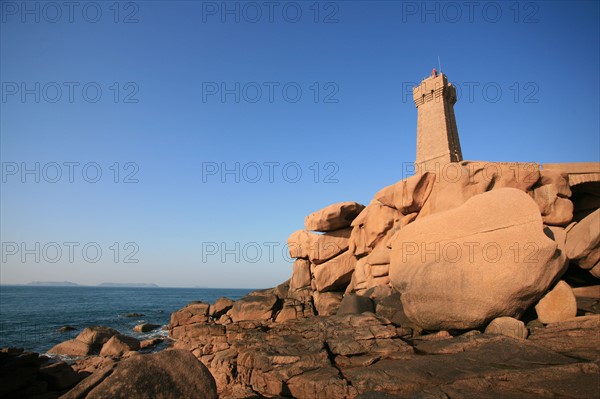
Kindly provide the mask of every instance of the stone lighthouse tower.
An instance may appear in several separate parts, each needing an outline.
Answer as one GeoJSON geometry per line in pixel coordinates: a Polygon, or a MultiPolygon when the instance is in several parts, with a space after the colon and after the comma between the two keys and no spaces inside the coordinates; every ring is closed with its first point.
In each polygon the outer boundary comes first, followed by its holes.
{"type": "Polygon", "coordinates": [[[423,80],[419,86],[413,89],[413,99],[418,110],[417,135],[417,147],[415,164],[417,172],[440,171],[446,163],[462,161],[462,155],[453,107],[456,102],[456,88],[447,81],[447,77],[434,69],[431,75],[423,80]]]}

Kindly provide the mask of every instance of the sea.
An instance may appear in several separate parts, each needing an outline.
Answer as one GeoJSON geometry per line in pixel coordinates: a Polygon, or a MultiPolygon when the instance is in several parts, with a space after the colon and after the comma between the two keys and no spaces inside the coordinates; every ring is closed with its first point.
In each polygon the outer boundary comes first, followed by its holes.
{"type": "Polygon", "coordinates": [[[0,348],[15,347],[44,354],[56,344],[75,337],[87,326],[106,326],[114,328],[123,334],[135,337],[141,340],[169,335],[166,330],[160,329],[146,333],[133,332],[133,327],[142,323],[150,323],[164,326],[168,325],[171,313],[194,301],[213,303],[217,298],[225,296],[235,301],[253,290],[249,289],[168,288],[139,288],[75,286],[69,287],[45,286],[15,286],[1,285],[0,290],[0,348]],[[59,327],[70,326],[76,329],[68,332],[59,332],[59,327]],[[139,316],[130,317],[131,313],[139,316]]]}

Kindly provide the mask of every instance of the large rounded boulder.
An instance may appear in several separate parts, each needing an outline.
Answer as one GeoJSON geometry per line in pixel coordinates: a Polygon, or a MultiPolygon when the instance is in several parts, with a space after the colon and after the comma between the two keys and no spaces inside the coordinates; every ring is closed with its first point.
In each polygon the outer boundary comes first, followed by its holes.
{"type": "Polygon", "coordinates": [[[545,233],[541,214],[536,202],[523,191],[512,188],[501,188],[474,196],[456,208],[428,216],[409,224],[395,234],[391,241],[390,277],[393,285],[400,293],[405,313],[414,322],[425,329],[436,330],[481,328],[495,318],[504,316],[519,317],[530,306],[540,299],[549,287],[565,271],[566,257],[558,248],[556,243],[545,233]]]}
{"type": "Polygon", "coordinates": [[[215,380],[208,370],[191,352],[184,350],[167,350],[155,354],[135,356],[98,370],[60,398],[67,399],[105,399],[116,398],[139,399],[155,398],[170,399],[217,399],[217,394],[215,380]]]}

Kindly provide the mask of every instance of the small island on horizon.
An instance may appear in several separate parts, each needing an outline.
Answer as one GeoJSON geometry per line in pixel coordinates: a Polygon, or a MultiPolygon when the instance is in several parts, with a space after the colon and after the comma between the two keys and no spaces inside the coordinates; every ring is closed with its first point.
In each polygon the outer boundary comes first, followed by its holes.
{"type": "Polygon", "coordinates": [[[57,282],[51,281],[33,281],[26,284],[10,284],[13,285],[38,286],[43,287],[111,287],[134,288],[162,288],[156,284],[152,283],[123,283],[103,282],[96,285],[88,285],[80,284],[68,281],[57,282]]]}

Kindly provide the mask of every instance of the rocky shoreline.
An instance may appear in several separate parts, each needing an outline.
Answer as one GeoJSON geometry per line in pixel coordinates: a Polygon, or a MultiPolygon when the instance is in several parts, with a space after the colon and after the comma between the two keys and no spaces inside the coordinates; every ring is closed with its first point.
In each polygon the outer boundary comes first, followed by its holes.
{"type": "MultiPolygon", "coordinates": [[[[362,301],[346,300],[335,315],[305,317],[284,321],[240,321],[221,324],[212,317],[228,300],[223,298],[214,304],[194,303],[173,314],[170,334],[174,341],[166,350],[150,354],[147,350],[160,342],[143,342],[139,348],[112,353],[110,349],[128,340],[115,330],[104,327],[88,327],[76,338],[82,343],[87,342],[88,355],[75,357],[69,364],[14,349],[0,351],[0,393],[2,397],[21,398],[102,398],[107,397],[238,398],[285,397],[310,398],[448,398],[546,397],[597,398],[600,377],[600,286],[576,289],[578,314],[584,315],[545,325],[535,318],[526,323],[508,317],[497,318],[483,331],[423,331],[406,319],[396,294],[370,301],[376,312],[361,312],[362,301]]],[[[249,295],[249,302],[260,303],[270,295],[285,295],[289,286],[285,284],[274,289],[255,292],[249,295]]]]}
{"type": "MultiPolygon", "coordinates": [[[[159,340],[141,342],[108,327],[91,327],[48,352],[77,358],[72,362],[50,363],[36,354],[10,349],[1,351],[0,393],[4,397],[102,398],[106,397],[225,398],[292,397],[301,398],[400,398],[543,397],[596,398],[600,392],[600,171],[599,164],[562,164],[545,166],[517,163],[463,162],[452,164],[461,173],[451,180],[429,172],[418,174],[381,190],[367,206],[351,202],[333,204],[305,217],[305,229],[293,233],[288,240],[290,255],[295,258],[291,279],[274,288],[255,291],[236,301],[224,297],[211,304],[195,301],[170,316],[168,349],[149,354],[159,340]]],[[[158,327],[138,326],[141,331],[158,327]]]]}
{"type": "MultiPolygon", "coordinates": [[[[215,378],[221,397],[234,398],[269,397],[321,398],[438,397],[532,397],[547,396],[591,398],[598,394],[600,347],[600,315],[590,312],[591,308],[597,311],[600,304],[600,286],[584,292],[595,297],[578,297],[581,316],[544,326],[536,318],[526,325],[513,318],[498,318],[483,332],[476,330],[458,333],[423,331],[406,320],[396,294],[373,301],[377,312],[360,312],[363,305],[357,301],[345,301],[335,316],[316,316],[280,322],[268,321],[240,321],[222,324],[209,320],[209,305],[192,304],[172,316],[177,325],[172,327],[171,335],[177,339],[175,347],[189,350],[208,367],[215,378]]],[[[285,292],[285,286],[250,294],[258,298],[285,292]]]]}

